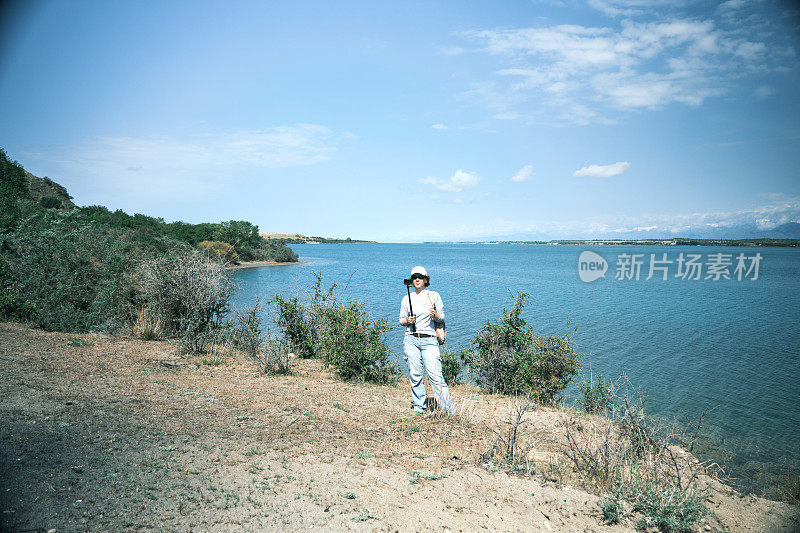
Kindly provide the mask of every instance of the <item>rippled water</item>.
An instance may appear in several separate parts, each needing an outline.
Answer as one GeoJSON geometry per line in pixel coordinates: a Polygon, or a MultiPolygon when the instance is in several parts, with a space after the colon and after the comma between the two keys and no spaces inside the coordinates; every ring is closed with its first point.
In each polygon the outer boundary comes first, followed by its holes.
{"type": "MultiPolygon", "coordinates": [[[[800,250],[779,248],[721,248],[699,247],[478,245],[388,244],[355,244],[347,245],[293,245],[306,264],[236,271],[235,306],[280,294],[305,296],[316,271],[321,273],[326,284],[338,283],[347,296],[365,301],[374,314],[396,324],[400,301],[406,290],[402,282],[413,265],[425,265],[431,276],[431,288],[442,294],[447,315],[449,346],[469,343],[485,320],[498,317],[510,302],[509,291],[524,291],[532,295],[523,316],[542,335],[565,332],[569,321],[578,328],[576,343],[586,356],[584,369],[612,378],[625,374],[633,385],[647,390],[649,412],[665,418],[695,418],[710,408],[703,420],[704,439],[698,455],[719,462],[743,488],[758,491],[775,482],[788,466],[800,464],[800,398],[797,393],[800,376],[800,250]],[[685,280],[675,277],[679,254],[702,254],[701,262],[708,263],[710,254],[732,254],[731,280],[685,280]],[[578,277],[578,256],[589,248],[609,262],[606,277],[584,284],[578,277]],[[616,263],[623,254],[644,254],[640,280],[615,280],[616,263]],[[758,279],[735,280],[736,256],[742,252],[749,258],[761,253],[758,279]],[[667,253],[669,280],[662,280],[660,271],[647,281],[650,253],[660,259],[667,253]]],[[[390,348],[401,354],[401,329],[389,333],[390,348]]],[[[566,397],[575,398],[574,386],[566,397]]]]}

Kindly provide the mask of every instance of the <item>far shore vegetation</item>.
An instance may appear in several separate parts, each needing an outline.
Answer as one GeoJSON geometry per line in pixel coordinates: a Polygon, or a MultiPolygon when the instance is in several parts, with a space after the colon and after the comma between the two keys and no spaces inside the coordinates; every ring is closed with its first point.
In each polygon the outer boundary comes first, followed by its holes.
{"type": "Polygon", "coordinates": [[[318,236],[308,236],[297,233],[272,233],[262,232],[261,236],[271,242],[279,242],[285,244],[341,244],[364,243],[374,243],[374,241],[352,239],[349,237],[343,238],[330,238],[318,236]]]}
{"type": "Polygon", "coordinates": [[[800,239],[764,238],[738,239],[711,239],[689,238],[674,238],[672,239],[646,239],[624,240],[561,240],[539,241],[524,241],[520,240],[508,241],[470,241],[426,242],[423,244],[507,244],[530,245],[570,245],[593,246],[613,245],[668,246],[722,246],[745,247],[800,247],[800,239]]]}

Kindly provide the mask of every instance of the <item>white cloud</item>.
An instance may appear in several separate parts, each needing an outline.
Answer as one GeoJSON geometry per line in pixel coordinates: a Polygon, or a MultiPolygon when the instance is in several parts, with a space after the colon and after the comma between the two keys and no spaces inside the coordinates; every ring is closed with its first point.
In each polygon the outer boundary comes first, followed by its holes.
{"type": "Polygon", "coordinates": [[[448,126],[444,124],[439,123],[437,124],[433,124],[431,127],[436,130],[444,130],[448,129],[448,126]]]}
{"type": "Polygon", "coordinates": [[[682,6],[686,4],[686,0],[588,0],[588,5],[593,8],[598,10],[609,16],[614,17],[624,16],[631,17],[648,13],[655,11],[663,12],[665,10],[682,6]]]}
{"type": "Polygon", "coordinates": [[[138,137],[99,137],[82,146],[72,147],[65,151],[70,155],[60,157],[67,173],[80,176],[87,187],[106,190],[143,198],[151,197],[156,189],[160,200],[188,197],[202,197],[213,193],[230,181],[246,178],[259,178],[265,169],[311,165],[329,159],[335,148],[331,143],[332,133],[327,127],[313,124],[300,124],[293,126],[283,126],[254,130],[243,130],[227,132],[212,132],[181,137],[158,135],[138,137]]]}
{"type": "Polygon", "coordinates": [[[534,176],[533,165],[526,165],[519,170],[511,179],[511,181],[516,182],[522,182],[530,180],[534,176]]]}
{"type": "Polygon", "coordinates": [[[775,94],[775,89],[769,86],[764,85],[757,87],[755,93],[758,98],[763,100],[775,94]]]}
{"type": "Polygon", "coordinates": [[[480,177],[474,174],[459,169],[448,180],[439,180],[433,177],[428,177],[417,180],[419,184],[427,185],[431,185],[440,190],[450,192],[461,192],[462,190],[476,186],[480,181],[480,177]]]}
{"type": "Polygon", "coordinates": [[[737,89],[758,71],[762,75],[793,67],[792,59],[785,51],[794,51],[788,38],[765,32],[763,18],[754,7],[737,0],[730,0],[712,17],[698,19],[695,15],[680,17],[678,12],[690,4],[682,0],[590,0],[591,5],[610,14],[631,16],[638,14],[660,15],[657,22],[627,18],[608,26],[555,25],[551,26],[469,31],[461,35],[477,44],[477,50],[498,58],[495,78],[474,84],[463,96],[484,102],[496,118],[554,119],[581,124],[614,122],[614,112],[642,109],[657,110],[672,104],[699,106],[710,98],[741,93],[737,89]],[[735,9],[743,10],[737,19],[723,15],[735,9]]]}
{"type": "Polygon", "coordinates": [[[592,165],[576,170],[572,175],[576,177],[601,177],[606,178],[615,176],[620,174],[627,170],[630,166],[630,162],[617,162],[610,165],[592,165]]]}

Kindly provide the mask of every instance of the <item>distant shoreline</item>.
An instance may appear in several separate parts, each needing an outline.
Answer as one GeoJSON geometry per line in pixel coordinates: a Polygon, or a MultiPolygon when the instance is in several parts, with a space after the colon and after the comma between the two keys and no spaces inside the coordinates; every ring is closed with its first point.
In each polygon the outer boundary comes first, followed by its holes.
{"type": "Polygon", "coordinates": [[[231,270],[236,270],[262,267],[273,266],[295,265],[305,263],[305,261],[287,262],[265,261],[251,261],[249,262],[243,262],[236,265],[232,265],[226,266],[226,269],[231,270]]]}
{"type": "Polygon", "coordinates": [[[564,240],[542,241],[447,241],[437,242],[427,241],[422,244],[496,245],[501,244],[534,245],[569,245],[590,246],[621,245],[664,246],[728,246],[751,247],[800,247],[800,239],[774,239],[770,238],[750,239],[693,239],[682,238],[678,239],[650,239],[628,240],[564,240]]]}

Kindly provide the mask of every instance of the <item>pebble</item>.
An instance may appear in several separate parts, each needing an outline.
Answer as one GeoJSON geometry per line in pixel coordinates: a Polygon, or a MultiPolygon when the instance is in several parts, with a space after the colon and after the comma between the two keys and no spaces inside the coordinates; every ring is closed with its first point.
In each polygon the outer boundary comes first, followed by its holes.
{"type": "Polygon", "coordinates": [[[47,533],[56,533],[57,530],[54,528],[52,529],[47,530],[47,533]]]}

